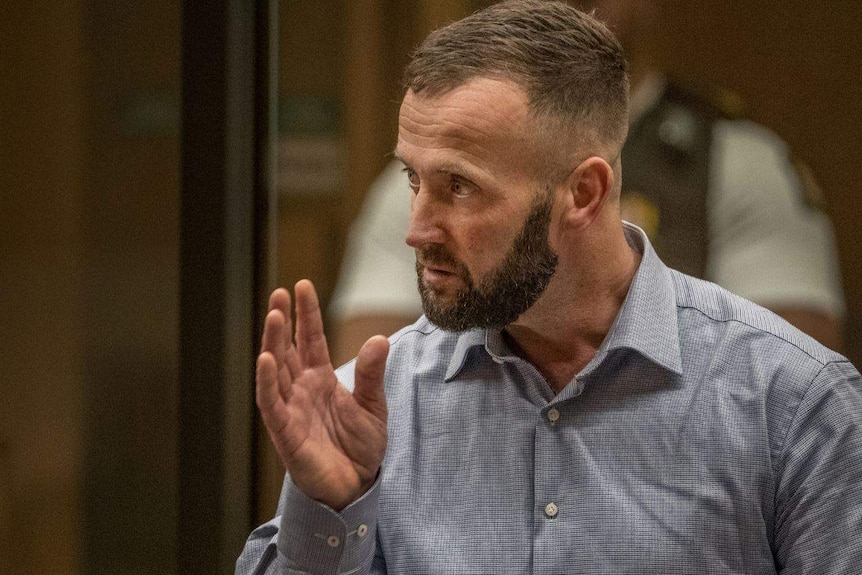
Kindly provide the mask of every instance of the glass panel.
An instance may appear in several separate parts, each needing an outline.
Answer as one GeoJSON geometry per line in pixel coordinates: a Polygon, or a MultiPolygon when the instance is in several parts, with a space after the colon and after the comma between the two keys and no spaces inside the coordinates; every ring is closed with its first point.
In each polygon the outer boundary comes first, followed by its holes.
{"type": "MultiPolygon", "coordinates": [[[[342,238],[339,207],[344,192],[347,164],[345,141],[343,92],[345,59],[346,0],[323,3],[311,3],[298,0],[281,0],[279,4],[279,25],[277,175],[279,199],[278,228],[278,284],[290,287],[301,278],[313,279],[323,302],[327,301],[337,274],[337,255],[342,238]]],[[[284,472],[265,432],[260,427],[258,484],[257,524],[273,517],[284,472]]]]}

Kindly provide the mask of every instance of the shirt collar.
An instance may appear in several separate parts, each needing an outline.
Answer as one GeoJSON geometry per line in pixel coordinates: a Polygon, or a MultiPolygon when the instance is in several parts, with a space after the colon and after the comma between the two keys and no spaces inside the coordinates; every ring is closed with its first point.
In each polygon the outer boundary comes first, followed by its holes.
{"type": "Polygon", "coordinates": [[[604,341],[594,357],[577,377],[585,376],[601,363],[609,352],[618,349],[632,349],[651,361],[677,374],[682,374],[682,369],[675,289],[671,273],[655,252],[645,232],[635,225],[624,221],[624,230],[630,246],[643,255],[623,304],[604,341]]]}
{"type": "MultiPolygon", "coordinates": [[[[455,378],[464,366],[470,351],[472,348],[485,345],[486,333],[495,333],[490,330],[473,329],[459,334],[445,376],[445,381],[447,382],[455,378]]],[[[496,355],[489,351],[489,355],[496,361],[500,361],[496,355]]],[[[500,337],[497,331],[497,337],[500,337]]]]}
{"type": "MultiPolygon", "coordinates": [[[[675,291],[670,272],[655,252],[643,230],[627,222],[623,222],[627,241],[631,247],[643,256],[623,304],[608,334],[592,359],[576,377],[581,378],[589,374],[615,349],[632,349],[653,362],[677,374],[682,374],[675,291]]],[[[463,368],[472,349],[481,346],[493,360],[502,363],[503,357],[510,354],[499,330],[484,330],[474,329],[459,334],[445,376],[446,381],[453,379],[463,368]]]]}

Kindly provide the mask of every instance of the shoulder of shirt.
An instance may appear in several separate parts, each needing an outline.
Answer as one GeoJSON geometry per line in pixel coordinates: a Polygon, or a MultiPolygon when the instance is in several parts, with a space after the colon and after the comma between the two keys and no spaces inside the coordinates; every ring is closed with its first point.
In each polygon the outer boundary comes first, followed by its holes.
{"type": "Polygon", "coordinates": [[[462,332],[456,332],[443,329],[432,323],[423,315],[415,322],[390,336],[390,359],[399,363],[436,369],[441,366],[449,367],[451,361],[462,361],[472,349],[485,346],[485,329],[475,329],[462,332]]]}
{"type": "MultiPolygon", "coordinates": [[[[750,345],[767,340],[774,351],[800,358],[806,357],[821,367],[832,362],[848,361],[844,356],[827,348],[771,311],[729,291],[714,283],[692,277],[675,270],[670,270],[674,282],[678,309],[690,309],[702,316],[704,321],[725,323],[734,322],[741,326],[745,335],[745,345],[750,345]]],[[[777,356],[770,356],[764,360],[778,361],[777,356]]]]}
{"type": "Polygon", "coordinates": [[[411,334],[422,336],[426,336],[435,332],[450,333],[454,336],[458,334],[446,332],[428,320],[426,316],[422,315],[412,324],[406,326],[391,335],[389,339],[391,344],[397,344],[401,339],[409,338],[411,334]]]}
{"type": "MultiPolygon", "coordinates": [[[[423,315],[413,323],[404,327],[388,337],[390,348],[387,360],[386,376],[391,376],[394,370],[402,375],[408,371],[425,362],[435,363],[445,358],[446,352],[454,349],[460,334],[453,332],[446,331],[428,321],[429,320],[423,315]]],[[[336,369],[336,374],[340,382],[349,390],[353,391],[355,358],[336,369]]],[[[391,382],[393,378],[386,377],[391,382]]]]}
{"type": "Polygon", "coordinates": [[[405,354],[414,356],[419,355],[435,354],[445,349],[453,349],[458,339],[462,334],[445,330],[430,322],[423,314],[414,323],[404,327],[390,336],[390,356],[405,354]]]}
{"type": "MultiPolygon", "coordinates": [[[[796,189],[807,206],[815,210],[828,213],[829,209],[827,198],[808,162],[792,150],[785,140],[767,127],[747,119],[722,119],[713,123],[713,136],[728,165],[745,164],[756,165],[762,173],[769,173],[768,170],[792,171],[798,182],[796,189]]],[[[740,173],[740,177],[747,177],[746,173],[740,173]]]]}

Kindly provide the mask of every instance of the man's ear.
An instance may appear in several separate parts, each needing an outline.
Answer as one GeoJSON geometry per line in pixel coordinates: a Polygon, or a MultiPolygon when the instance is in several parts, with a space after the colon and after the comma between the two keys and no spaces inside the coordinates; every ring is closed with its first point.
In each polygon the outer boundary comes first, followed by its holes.
{"type": "Polygon", "coordinates": [[[567,192],[569,196],[567,203],[567,210],[563,218],[566,224],[570,229],[579,230],[588,227],[598,216],[612,195],[615,181],[615,177],[613,169],[608,162],[596,155],[585,160],[575,168],[566,180],[567,192]]]}

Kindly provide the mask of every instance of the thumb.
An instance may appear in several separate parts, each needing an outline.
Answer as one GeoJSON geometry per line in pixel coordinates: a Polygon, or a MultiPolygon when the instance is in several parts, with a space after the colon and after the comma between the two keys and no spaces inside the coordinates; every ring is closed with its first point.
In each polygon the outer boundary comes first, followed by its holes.
{"type": "Polygon", "coordinates": [[[355,365],[354,388],[353,395],[358,404],[365,409],[385,420],[387,413],[383,382],[387,356],[389,351],[389,343],[386,337],[378,335],[371,338],[363,345],[358,354],[355,365]]]}

